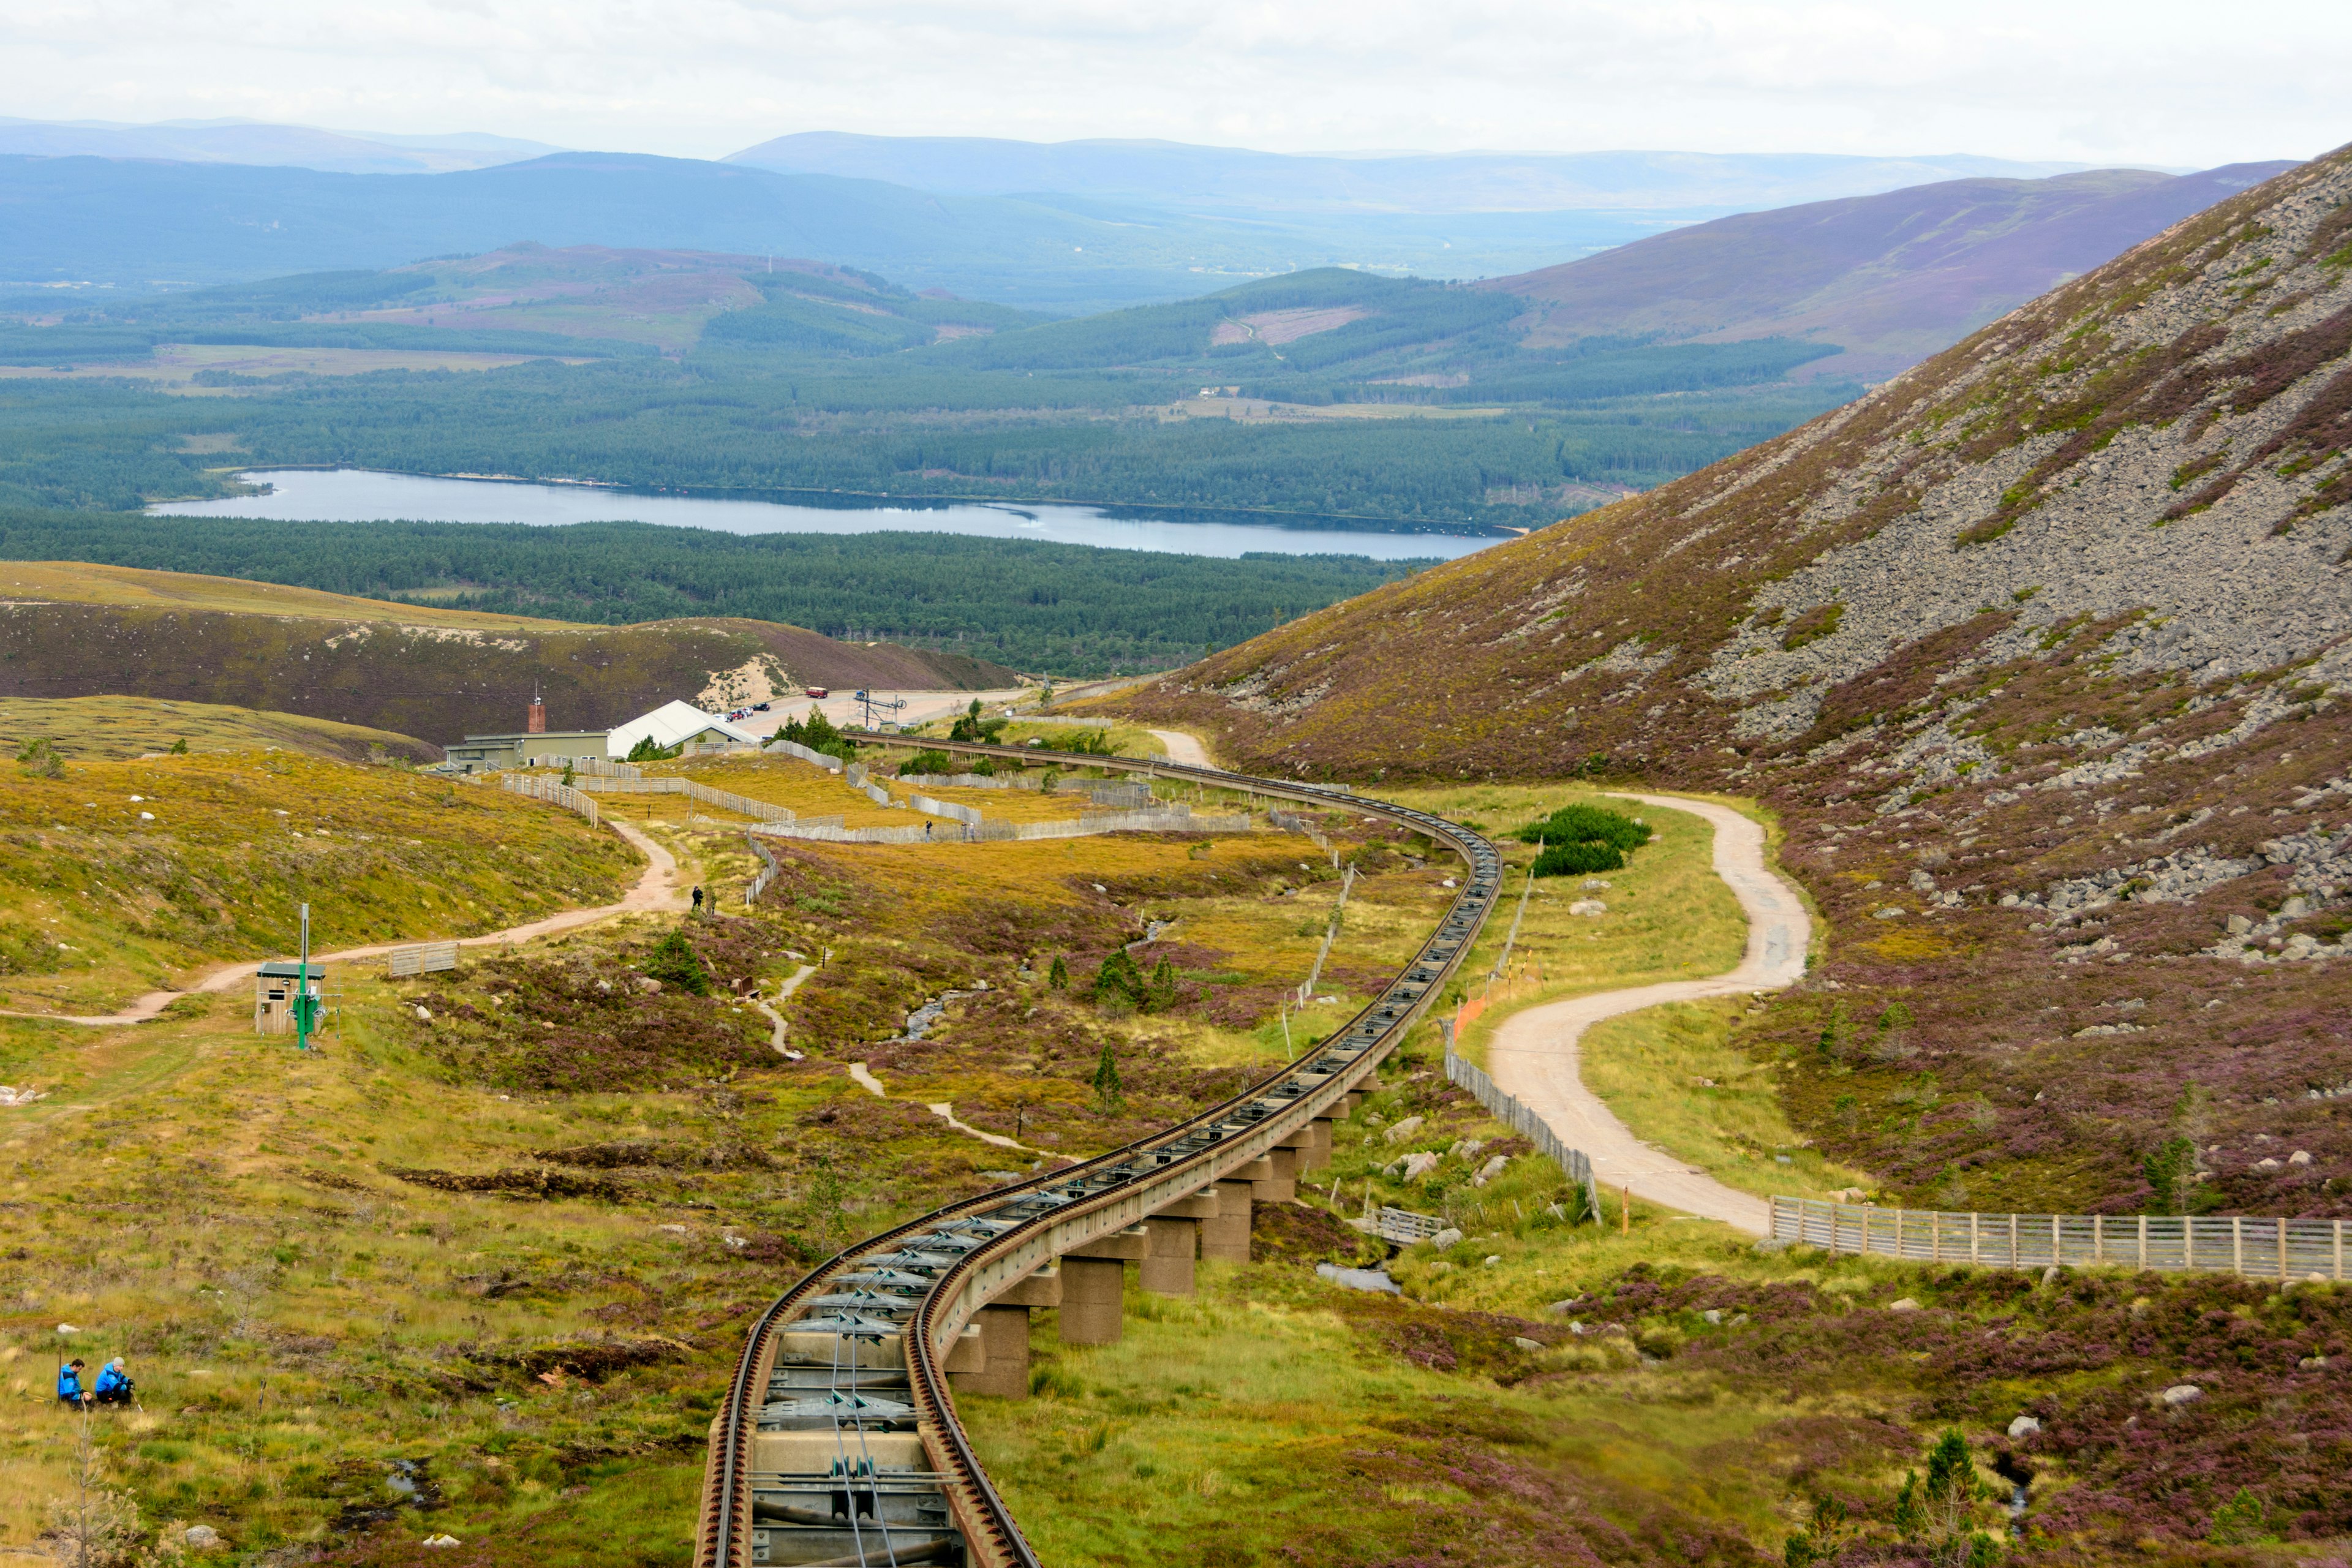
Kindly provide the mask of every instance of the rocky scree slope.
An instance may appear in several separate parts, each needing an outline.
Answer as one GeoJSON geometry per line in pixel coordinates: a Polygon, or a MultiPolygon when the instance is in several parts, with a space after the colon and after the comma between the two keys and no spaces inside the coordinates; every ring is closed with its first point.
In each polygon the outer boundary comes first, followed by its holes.
{"type": "Polygon", "coordinates": [[[2352,149],[2343,149],[2228,200],[2007,317],[1852,405],[1671,486],[1319,613],[1143,689],[1132,705],[1151,718],[1212,728],[1234,765],[1313,777],[1518,776],[1578,773],[1759,795],[1781,815],[1787,860],[1830,917],[1831,952],[1806,984],[1739,1026],[1744,1041],[1780,1064],[1790,1110],[1829,1152],[1879,1171],[1892,1197],[1948,1207],[2352,1213],[2352,1129],[2337,1112],[2352,1084],[2352,149]]]}

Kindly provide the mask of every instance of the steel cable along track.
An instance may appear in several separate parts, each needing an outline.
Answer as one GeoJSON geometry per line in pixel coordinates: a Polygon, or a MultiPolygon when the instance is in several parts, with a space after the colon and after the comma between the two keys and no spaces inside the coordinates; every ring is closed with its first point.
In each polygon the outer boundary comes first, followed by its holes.
{"type": "Polygon", "coordinates": [[[1035,1568],[1039,1561],[977,1460],[954,1410],[947,1378],[950,1357],[978,1348],[967,1326],[981,1309],[1067,1253],[1139,1226],[1142,1220],[1292,1148],[1374,1071],[1460,965],[1498,893],[1500,856],[1483,836],[1437,816],[1331,789],[1161,762],[857,733],[859,741],[1137,773],[1347,811],[1406,827],[1462,856],[1470,874],[1436,930],[1385,991],[1329,1037],[1244,1093],[1168,1130],[1083,1163],[988,1191],[860,1242],[817,1267],[753,1322],[713,1427],[696,1547],[697,1568],[973,1563],[993,1568],[1035,1568]],[[757,1452],[763,1431],[784,1460],[761,1468],[757,1452]]]}

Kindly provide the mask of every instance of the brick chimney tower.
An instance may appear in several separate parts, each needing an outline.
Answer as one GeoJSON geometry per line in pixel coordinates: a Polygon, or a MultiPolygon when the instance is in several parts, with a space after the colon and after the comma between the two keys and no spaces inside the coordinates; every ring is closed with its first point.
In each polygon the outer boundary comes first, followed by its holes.
{"type": "Polygon", "coordinates": [[[528,710],[527,724],[527,734],[544,734],[547,731],[547,713],[539,685],[535,681],[533,696],[528,710]]]}

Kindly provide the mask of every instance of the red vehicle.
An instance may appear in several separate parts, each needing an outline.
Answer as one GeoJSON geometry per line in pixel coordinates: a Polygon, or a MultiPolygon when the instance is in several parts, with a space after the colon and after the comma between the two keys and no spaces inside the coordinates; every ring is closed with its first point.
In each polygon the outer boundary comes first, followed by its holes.
{"type": "Polygon", "coordinates": [[[829,689],[813,686],[804,689],[804,697],[822,700],[830,697],[829,689]]]}

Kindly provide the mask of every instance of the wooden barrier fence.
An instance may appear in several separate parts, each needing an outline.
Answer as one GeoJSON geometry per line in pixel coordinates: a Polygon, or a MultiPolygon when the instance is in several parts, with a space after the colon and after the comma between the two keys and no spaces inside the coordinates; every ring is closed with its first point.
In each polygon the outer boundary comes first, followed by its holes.
{"type": "Polygon", "coordinates": [[[595,801],[584,790],[564,785],[556,780],[539,775],[506,773],[499,775],[503,787],[509,791],[557,805],[580,814],[593,826],[600,826],[601,815],[595,801]]]}
{"type": "Polygon", "coordinates": [[[1771,1237],[1820,1247],[1833,1253],[1867,1254],[1911,1260],[2022,1268],[2111,1266],[2161,1270],[2208,1269],[2275,1280],[2345,1279],[2345,1224],[2342,1220],[2233,1216],[2023,1215],[1914,1211],[1775,1195],[1770,1201],[1771,1237]]]}

